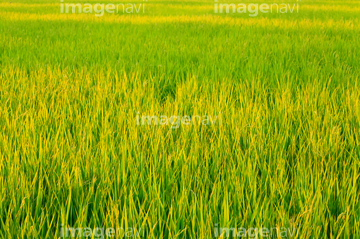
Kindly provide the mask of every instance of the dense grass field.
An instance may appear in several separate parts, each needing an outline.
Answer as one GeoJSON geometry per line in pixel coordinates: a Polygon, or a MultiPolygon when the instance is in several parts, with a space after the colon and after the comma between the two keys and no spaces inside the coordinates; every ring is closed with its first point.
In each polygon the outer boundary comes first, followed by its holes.
{"type": "MultiPolygon", "coordinates": [[[[145,228],[141,238],[216,238],[218,228],[280,228],[298,229],[297,238],[360,238],[360,0],[242,1],[248,3],[280,3],[299,4],[299,13],[259,13],[257,17],[236,13],[214,14],[214,1],[204,0],[169,1],[162,0],[132,1],[145,4],[145,12],[132,14],[105,14],[101,17],[86,13],[60,14],[60,1],[44,0],[1,0],[0,5],[0,238],[59,238],[63,227],[80,228],[145,228]],[[221,116],[221,123],[213,125],[181,125],[178,129],[167,125],[137,125],[138,114],[152,116],[221,116]]],[[[74,3],[118,3],[122,1],[82,0],[74,3]]],[[[283,238],[276,233],[273,238],[283,238]]],[[[256,237],[253,232],[248,237],[256,237]]]]}

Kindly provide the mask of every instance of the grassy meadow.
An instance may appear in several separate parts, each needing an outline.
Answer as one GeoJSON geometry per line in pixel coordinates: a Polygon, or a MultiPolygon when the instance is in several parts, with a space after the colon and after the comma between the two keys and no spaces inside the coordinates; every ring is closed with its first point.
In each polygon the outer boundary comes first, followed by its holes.
{"type": "MultiPolygon", "coordinates": [[[[214,1],[206,0],[171,1],[167,0],[130,1],[145,4],[145,12],[132,14],[106,13],[101,17],[86,13],[60,14],[60,1],[46,0],[0,0],[0,238],[61,238],[61,227],[75,228],[144,227],[145,235],[139,238],[215,238],[216,225],[229,228],[298,228],[298,235],[289,238],[360,238],[360,0],[319,0],[287,1],[271,0],[241,1],[245,3],[279,3],[299,4],[299,13],[260,13],[255,18],[244,13],[214,14],[214,1]],[[152,116],[221,116],[221,125],[183,125],[175,129],[168,125],[137,125],[137,114],[152,116]]],[[[86,0],[68,1],[74,3],[126,3],[126,1],[86,0]]],[[[271,238],[283,238],[277,234],[271,238]]]]}

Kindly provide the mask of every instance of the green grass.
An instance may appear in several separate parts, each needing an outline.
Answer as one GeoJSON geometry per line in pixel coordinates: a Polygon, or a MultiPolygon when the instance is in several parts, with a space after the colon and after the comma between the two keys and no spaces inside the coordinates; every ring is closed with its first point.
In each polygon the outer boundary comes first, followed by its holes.
{"type": "Polygon", "coordinates": [[[124,15],[108,14],[100,18],[87,14],[60,14],[59,2],[47,0],[0,2],[0,238],[59,238],[61,224],[73,227],[140,227],[146,225],[146,238],[214,238],[214,224],[224,227],[275,227],[300,228],[298,238],[360,238],[360,14],[360,1],[301,1],[299,14],[261,14],[254,18],[241,14],[214,14],[212,1],[149,1],[145,14],[124,15]],[[152,125],[140,126],[136,124],[137,111],[144,115],[221,115],[221,125],[182,126],[178,129],[152,125]]]}

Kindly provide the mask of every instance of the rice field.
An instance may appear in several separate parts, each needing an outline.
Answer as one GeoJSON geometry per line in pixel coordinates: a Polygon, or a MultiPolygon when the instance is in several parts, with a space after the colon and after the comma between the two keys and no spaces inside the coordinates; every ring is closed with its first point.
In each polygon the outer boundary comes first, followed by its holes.
{"type": "MultiPolygon", "coordinates": [[[[1,0],[0,5],[0,238],[163,238],[360,238],[360,0],[302,0],[221,1],[199,0],[170,1],[166,0],[133,0],[132,4],[144,4],[144,10],[137,13],[106,13],[100,17],[92,13],[60,13],[61,5],[72,1],[28,0],[1,0]],[[259,13],[255,18],[246,13],[214,13],[214,3],[270,4],[283,2],[300,7],[292,13],[259,13]],[[220,119],[215,124],[197,121],[195,116],[220,119]],[[108,234],[110,228],[129,230],[125,233],[108,234]],[[155,123],[160,115],[168,118],[167,124],[155,123]],[[188,116],[190,124],[178,120],[188,116]]],[[[126,1],[80,0],[72,3],[91,4],[127,3],[126,1]]]]}

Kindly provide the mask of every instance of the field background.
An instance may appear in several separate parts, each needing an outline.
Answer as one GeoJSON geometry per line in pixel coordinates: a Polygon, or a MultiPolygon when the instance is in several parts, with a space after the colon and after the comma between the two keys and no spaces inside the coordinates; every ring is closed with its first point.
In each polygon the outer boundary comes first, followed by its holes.
{"type": "MultiPolygon", "coordinates": [[[[1,0],[0,5],[0,238],[58,238],[61,223],[73,227],[139,227],[145,223],[147,238],[212,238],[215,222],[224,227],[295,227],[301,224],[299,238],[360,238],[360,5],[360,1],[300,1],[299,13],[277,14],[263,14],[253,18],[245,14],[214,14],[214,1],[147,1],[145,14],[122,15],[105,13],[104,17],[96,17],[92,14],[60,14],[60,1],[40,0],[1,0]],[[221,126],[181,126],[178,130],[166,126],[136,126],[136,112],[146,115],[222,115],[221,126]]],[[[260,2],[293,4],[298,2],[264,0],[260,2]]],[[[100,3],[100,0],[87,0],[82,3],[100,3]]]]}

